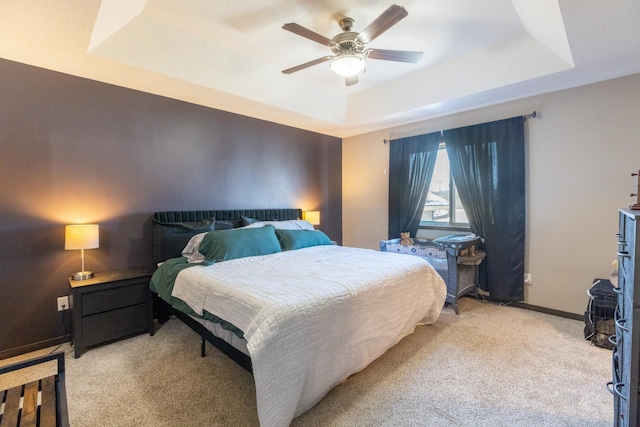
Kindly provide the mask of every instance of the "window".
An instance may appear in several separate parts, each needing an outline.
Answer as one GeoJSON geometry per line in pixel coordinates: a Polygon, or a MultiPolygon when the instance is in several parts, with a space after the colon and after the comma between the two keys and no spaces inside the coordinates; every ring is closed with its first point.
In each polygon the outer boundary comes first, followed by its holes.
{"type": "Polygon", "coordinates": [[[469,228],[468,219],[464,210],[454,183],[450,170],[448,155],[444,143],[441,143],[439,147],[433,174],[427,196],[420,224],[421,227],[446,227],[469,228]]]}

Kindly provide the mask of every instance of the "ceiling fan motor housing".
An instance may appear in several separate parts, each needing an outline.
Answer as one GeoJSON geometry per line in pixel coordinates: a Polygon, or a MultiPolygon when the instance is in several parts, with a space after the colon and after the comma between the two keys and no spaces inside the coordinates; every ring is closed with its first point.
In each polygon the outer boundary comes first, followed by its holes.
{"type": "Polygon", "coordinates": [[[331,48],[334,53],[339,55],[346,54],[355,54],[362,53],[365,45],[361,43],[357,40],[358,33],[354,32],[344,32],[337,35],[332,39],[338,45],[335,45],[331,48]]]}

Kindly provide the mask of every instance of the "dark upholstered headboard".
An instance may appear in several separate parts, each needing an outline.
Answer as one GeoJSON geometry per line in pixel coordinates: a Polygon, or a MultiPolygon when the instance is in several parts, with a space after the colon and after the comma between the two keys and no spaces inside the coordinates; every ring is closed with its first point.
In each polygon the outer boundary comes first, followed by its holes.
{"type": "Polygon", "coordinates": [[[152,217],[153,233],[153,258],[155,263],[181,256],[182,251],[192,236],[202,232],[211,231],[215,229],[237,227],[241,226],[241,218],[245,217],[263,221],[302,219],[302,209],[287,209],[258,209],[236,210],[210,210],[188,211],[171,211],[155,212],[152,217]]]}

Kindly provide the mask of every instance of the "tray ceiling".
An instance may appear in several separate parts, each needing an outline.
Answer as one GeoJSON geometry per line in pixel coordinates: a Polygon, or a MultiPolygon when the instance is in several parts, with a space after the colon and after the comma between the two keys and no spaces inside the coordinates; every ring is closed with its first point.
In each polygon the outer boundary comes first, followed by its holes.
{"type": "Polygon", "coordinates": [[[294,22],[329,38],[341,32],[337,21],[345,16],[355,19],[353,31],[361,31],[392,4],[384,0],[321,0],[300,2],[279,0],[242,2],[226,0],[23,0],[0,2],[0,57],[15,61],[334,136],[345,137],[420,120],[640,72],[640,3],[636,1],[562,0],[408,0],[398,3],[408,11],[409,15],[369,44],[369,48],[423,51],[425,57],[416,64],[367,59],[366,73],[359,75],[359,84],[350,87],[324,63],[287,76],[280,71],[331,53],[329,48],[281,29],[283,23],[294,22]]]}

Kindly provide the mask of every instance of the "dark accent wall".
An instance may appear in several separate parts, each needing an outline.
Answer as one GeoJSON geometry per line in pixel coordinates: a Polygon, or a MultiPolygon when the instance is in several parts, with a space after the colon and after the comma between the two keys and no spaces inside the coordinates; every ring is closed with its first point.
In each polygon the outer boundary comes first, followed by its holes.
{"type": "Polygon", "coordinates": [[[321,228],[331,239],[341,242],[342,233],[341,158],[341,140],[336,138],[4,60],[0,61],[0,358],[62,341],[65,331],[63,315],[56,310],[56,297],[68,294],[67,276],[81,268],[79,251],[64,251],[64,225],[72,223],[98,223],[100,227],[100,248],[85,251],[87,270],[102,271],[131,267],[152,267],[150,214],[155,211],[171,210],[269,208],[296,208],[321,211],[321,228]]]}

